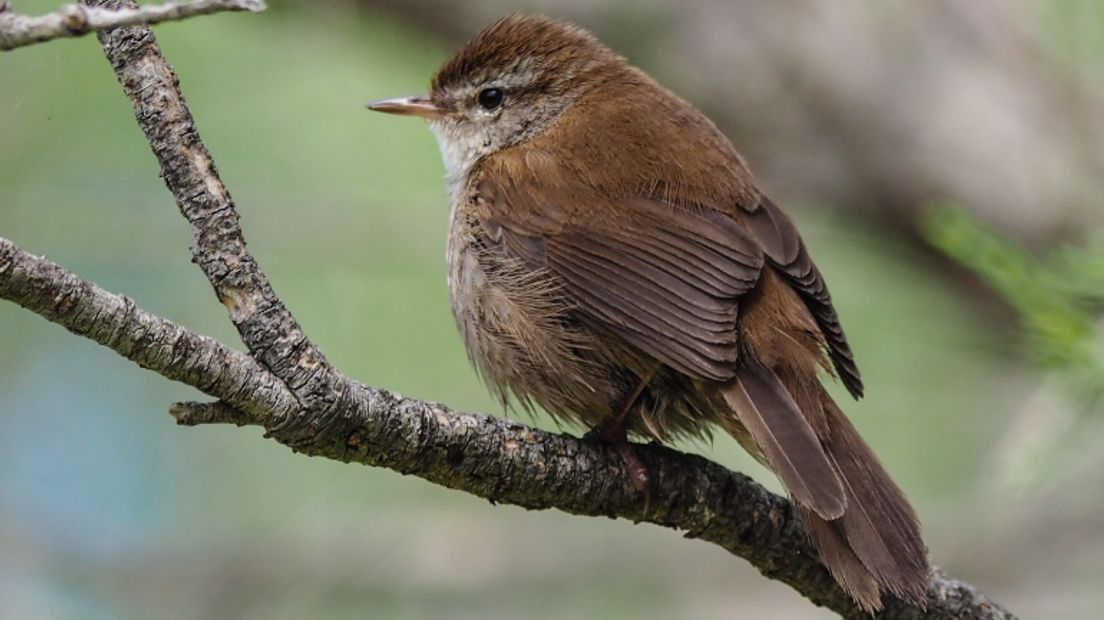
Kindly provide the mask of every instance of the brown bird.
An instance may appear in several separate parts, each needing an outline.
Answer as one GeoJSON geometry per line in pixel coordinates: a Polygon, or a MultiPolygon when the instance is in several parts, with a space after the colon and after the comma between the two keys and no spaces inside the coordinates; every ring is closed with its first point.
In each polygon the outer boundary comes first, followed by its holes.
{"type": "Polygon", "coordinates": [[[857,399],[863,384],[824,281],[790,219],[760,190],[741,156],[710,120],[579,27],[547,18],[512,15],[493,23],[461,48],[433,77],[430,94],[375,102],[370,109],[425,118],[441,146],[452,204],[448,249],[448,277],[453,311],[469,355],[487,384],[503,401],[540,406],[554,416],[593,429],[619,450],[637,487],[643,489],[648,475],[627,441],[627,434],[664,441],[683,436],[706,436],[717,424],[778,475],[794,501],[821,559],[844,589],[867,611],[880,609],[882,591],[919,602],[925,598],[930,569],[915,512],[863,439],[822,387],[818,372],[834,373],[857,399]]]}

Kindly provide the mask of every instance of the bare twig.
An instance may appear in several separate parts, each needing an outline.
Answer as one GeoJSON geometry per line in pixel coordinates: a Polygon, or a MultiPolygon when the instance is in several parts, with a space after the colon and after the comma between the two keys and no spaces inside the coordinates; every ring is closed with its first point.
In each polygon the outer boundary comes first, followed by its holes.
{"type": "Polygon", "coordinates": [[[254,419],[281,413],[288,414],[297,410],[295,398],[280,381],[249,356],[165,319],[142,310],[130,299],[104,290],[42,257],[37,257],[23,251],[7,239],[0,238],[0,296],[65,327],[70,331],[107,347],[144,368],[193,387],[251,413],[254,419]]]}
{"type": "MultiPolygon", "coordinates": [[[[334,370],[322,353],[310,340],[276,294],[246,246],[235,205],[202,140],[177,84],[177,77],[164,58],[149,28],[135,27],[99,33],[101,44],[124,90],[134,106],[136,118],[160,164],[164,180],[182,214],[193,226],[192,258],[207,277],[251,354],[285,383],[303,407],[325,418],[338,408],[350,409],[361,384],[349,380],[334,370]]],[[[88,4],[105,4],[104,0],[89,0],[88,4]]],[[[133,4],[124,0],[123,7],[133,4]]]]}
{"type": "Polygon", "coordinates": [[[76,37],[92,32],[142,24],[151,24],[225,11],[243,11],[258,12],[267,8],[262,0],[196,0],[189,3],[172,2],[161,5],[147,5],[136,8],[122,8],[114,9],[82,6],[77,4],[68,4],[51,13],[40,16],[20,15],[2,8],[7,8],[6,2],[0,10],[0,52],[64,37],[76,37]]]}

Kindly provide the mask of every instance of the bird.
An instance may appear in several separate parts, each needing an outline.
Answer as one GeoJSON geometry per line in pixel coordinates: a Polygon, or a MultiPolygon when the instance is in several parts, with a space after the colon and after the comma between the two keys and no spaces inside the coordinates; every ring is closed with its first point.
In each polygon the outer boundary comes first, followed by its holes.
{"type": "Polygon", "coordinates": [[[916,511],[823,385],[822,377],[836,377],[855,399],[863,396],[863,382],[824,279],[791,219],[763,192],[740,153],[710,119],[579,26],[543,16],[511,14],[490,24],[457,50],[432,77],[428,94],[380,100],[367,106],[375,111],[425,118],[441,149],[450,204],[447,261],[450,301],[457,326],[473,365],[496,398],[586,428],[621,454],[631,483],[646,492],[649,476],[628,437],[664,442],[710,436],[716,428],[728,434],[781,479],[821,560],[840,586],[868,613],[882,608],[883,593],[923,604],[931,570],[916,511]]]}

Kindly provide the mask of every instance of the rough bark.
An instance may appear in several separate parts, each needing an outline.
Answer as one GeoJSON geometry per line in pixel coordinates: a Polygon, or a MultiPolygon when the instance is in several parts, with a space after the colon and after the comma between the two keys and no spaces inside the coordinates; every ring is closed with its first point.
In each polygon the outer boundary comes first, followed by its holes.
{"type": "MultiPolygon", "coordinates": [[[[718,545],[748,560],[766,576],[788,583],[809,600],[851,618],[866,617],[842,591],[819,562],[787,500],[772,494],[747,478],[700,457],[656,445],[637,447],[653,479],[650,504],[633,488],[617,454],[604,444],[539,430],[490,416],[452,411],[444,405],[407,398],[351,380],[334,369],[300,329],[246,249],[235,208],[198,133],[177,86],[176,76],[163,58],[149,28],[124,28],[99,35],[105,52],[136,111],[136,117],[162,167],[162,176],[193,229],[193,260],[203,269],[250,351],[247,355],[140,309],[129,299],[104,291],[43,258],[33,256],[0,238],[0,295],[167,377],[192,386],[218,400],[214,403],[177,403],[171,411],[181,424],[229,423],[262,426],[269,436],[299,452],[347,462],[386,467],[488,499],[534,509],[556,508],[572,514],[615,517],[654,523],[718,545]]],[[[926,610],[890,599],[880,618],[1013,618],[971,586],[937,573],[933,578],[926,610]]]]}
{"type": "MultiPolygon", "coordinates": [[[[320,350],[310,340],[276,294],[247,248],[232,198],[217,173],[214,163],[201,138],[178,86],[178,78],[163,57],[150,28],[131,27],[98,34],[105,53],[134,108],[136,118],[160,164],[163,178],[180,211],[192,226],[192,259],[207,277],[251,354],[286,384],[303,407],[326,417],[336,408],[348,409],[359,387],[336,373],[320,350]]],[[[126,8],[134,3],[108,0],[87,3],[126,8]]]]}
{"type": "Polygon", "coordinates": [[[256,416],[295,410],[296,401],[281,381],[268,372],[251,357],[140,308],[129,298],[106,291],[42,257],[35,257],[19,249],[9,240],[0,237],[0,298],[8,299],[78,335],[86,337],[112,350],[142,367],[226,401],[256,416]]]}

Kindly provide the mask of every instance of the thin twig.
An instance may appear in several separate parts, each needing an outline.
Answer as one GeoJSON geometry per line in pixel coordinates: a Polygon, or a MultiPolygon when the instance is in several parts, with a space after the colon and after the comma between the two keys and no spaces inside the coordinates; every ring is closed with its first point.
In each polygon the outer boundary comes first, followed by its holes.
{"type": "MultiPolygon", "coordinates": [[[[350,409],[356,400],[365,401],[364,395],[356,396],[361,385],[340,375],[311,341],[278,296],[248,250],[231,194],[219,177],[213,159],[200,138],[198,130],[180,90],[176,74],[163,57],[150,28],[137,26],[97,34],[119,81],[135,109],[135,116],[161,166],[161,174],[181,213],[192,224],[192,261],[200,267],[228,312],[250,354],[286,384],[304,408],[324,419],[338,409],[350,409]]],[[[293,426],[301,420],[289,417],[286,422],[293,426]]],[[[105,0],[85,0],[90,4],[103,4],[105,0]]],[[[120,5],[133,5],[125,0],[120,5]]]]}
{"type": "Polygon", "coordinates": [[[51,13],[40,16],[30,16],[22,15],[0,8],[0,52],[60,38],[81,36],[88,33],[121,27],[184,19],[195,16],[227,11],[242,11],[259,12],[267,8],[262,0],[196,0],[189,3],[172,2],[161,5],[146,5],[136,8],[122,8],[114,9],[68,4],[51,13]]]}
{"type": "Polygon", "coordinates": [[[0,237],[0,298],[7,299],[79,335],[105,346],[142,367],[170,379],[192,386],[213,397],[223,399],[236,407],[250,412],[253,420],[267,420],[271,415],[292,415],[298,410],[295,398],[280,381],[249,356],[140,308],[129,298],[106,291],[44,258],[27,253],[8,240],[0,237]]]}

